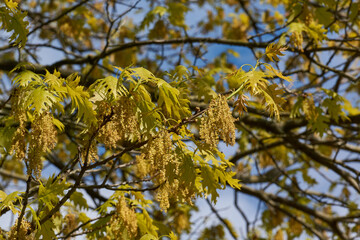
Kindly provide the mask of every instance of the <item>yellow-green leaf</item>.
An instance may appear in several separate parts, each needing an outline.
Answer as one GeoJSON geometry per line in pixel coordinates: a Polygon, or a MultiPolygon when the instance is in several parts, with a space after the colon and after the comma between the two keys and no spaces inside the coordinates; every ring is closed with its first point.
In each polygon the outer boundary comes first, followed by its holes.
{"type": "Polygon", "coordinates": [[[269,59],[269,60],[273,62],[278,61],[280,60],[278,56],[284,56],[284,54],[282,52],[286,50],[287,48],[282,46],[276,45],[278,44],[270,43],[266,48],[265,54],[269,59]]]}
{"type": "Polygon", "coordinates": [[[3,209],[8,207],[13,213],[13,214],[17,214],[20,210],[15,207],[14,202],[15,202],[22,199],[20,195],[20,192],[16,191],[13,192],[8,195],[4,192],[0,190],[0,211],[4,210],[3,209]]]}

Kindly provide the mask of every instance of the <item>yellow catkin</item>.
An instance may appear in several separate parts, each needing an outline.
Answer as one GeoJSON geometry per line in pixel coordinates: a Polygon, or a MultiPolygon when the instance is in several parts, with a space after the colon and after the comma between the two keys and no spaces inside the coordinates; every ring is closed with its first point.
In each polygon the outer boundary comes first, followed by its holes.
{"type": "Polygon", "coordinates": [[[65,217],[65,223],[66,223],[64,228],[63,231],[63,232],[65,235],[69,233],[74,230],[77,226],[78,225],[76,217],[76,215],[72,213],[68,213],[65,217]]]}
{"type": "Polygon", "coordinates": [[[85,160],[88,163],[94,162],[98,157],[97,145],[96,144],[94,141],[91,143],[90,147],[88,147],[88,143],[87,141],[83,141],[85,142],[85,147],[83,148],[82,149],[80,153],[81,161],[83,163],[85,163],[85,160]]]}
{"type": "Polygon", "coordinates": [[[139,177],[143,178],[148,175],[151,176],[155,176],[153,179],[154,184],[159,185],[159,187],[155,192],[155,197],[159,204],[161,209],[165,211],[170,207],[170,201],[177,201],[191,203],[195,196],[194,192],[193,192],[187,188],[189,186],[180,186],[178,178],[179,170],[181,162],[174,149],[170,133],[165,130],[158,133],[158,135],[147,144],[142,151],[142,153],[136,157],[137,167],[137,172],[139,177]],[[173,179],[169,181],[169,176],[173,179]]]}
{"type": "Polygon", "coordinates": [[[11,240],[15,240],[19,239],[26,240],[32,240],[36,238],[32,235],[34,234],[28,234],[28,230],[32,229],[31,228],[31,224],[23,219],[20,226],[19,231],[17,231],[17,220],[15,223],[12,227],[10,231],[9,238],[7,239],[11,240]]]}
{"type": "MultiPolygon", "coordinates": [[[[136,112],[136,104],[127,97],[121,97],[113,107],[113,115],[110,121],[105,124],[99,131],[98,138],[100,142],[104,143],[107,148],[114,148],[123,141],[131,141],[140,138],[139,125],[139,121],[136,112]]],[[[111,113],[111,106],[107,103],[101,103],[98,108],[99,108],[99,118],[102,120],[111,113]]]]}
{"type": "Polygon", "coordinates": [[[55,127],[54,127],[52,114],[48,113],[42,113],[35,118],[31,125],[31,131],[30,136],[29,149],[27,161],[28,165],[28,174],[34,173],[36,177],[41,177],[42,162],[42,158],[44,154],[54,148],[57,141],[57,132],[55,127]]]}
{"type": "Polygon", "coordinates": [[[172,192],[176,192],[176,189],[169,189],[169,184],[166,183],[157,189],[156,194],[156,199],[159,203],[160,204],[160,208],[166,211],[170,206],[170,200],[169,202],[170,196],[170,195],[172,192]]]}
{"type": "Polygon", "coordinates": [[[300,33],[298,32],[293,32],[290,36],[290,42],[293,43],[296,48],[300,49],[300,51],[303,51],[302,42],[303,44],[303,36],[301,32],[300,33]]]}
{"type": "Polygon", "coordinates": [[[230,109],[224,96],[221,96],[217,98],[212,100],[205,115],[202,117],[201,122],[199,133],[202,140],[212,148],[216,148],[220,138],[228,145],[235,145],[235,125],[234,123],[236,119],[233,118],[232,113],[230,109]]]}
{"type": "Polygon", "coordinates": [[[138,168],[137,170],[141,177],[148,175],[152,175],[157,174],[159,181],[165,181],[166,179],[165,173],[167,165],[171,162],[176,162],[175,157],[175,153],[173,150],[172,141],[169,133],[164,130],[159,133],[155,138],[150,140],[149,142],[143,150],[141,155],[137,157],[137,162],[138,168]]]}
{"type": "Polygon", "coordinates": [[[23,105],[23,93],[19,90],[15,90],[13,94],[12,100],[12,114],[17,122],[19,122],[19,125],[13,136],[12,141],[11,153],[12,152],[14,152],[14,155],[13,160],[22,160],[25,158],[26,152],[26,123],[27,119],[26,114],[22,105],[23,105]]]}
{"type": "Polygon", "coordinates": [[[141,154],[136,156],[136,171],[138,176],[142,178],[143,178],[147,175],[148,175],[150,171],[151,171],[150,166],[147,162],[145,158],[146,157],[145,154],[141,154]]]}
{"type": "Polygon", "coordinates": [[[161,209],[165,211],[170,207],[170,203],[171,201],[176,202],[180,202],[184,203],[185,202],[188,204],[192,205],[195,198],[195,193],[191,191],[188,187],[189,186],[180,185],[178,179],[174,179],[171,183],[168,181],[165,182],[156,190],[155,195],[156,200],[158,201],[161,209]]]}
{"type": "Polygon", "coordinates": [[[117,239],[123,239],[125,238],[124,234],[124,230],[126,230],[126,232],[131,239],[133,239],[136,237],[137,233],[138,226],[136,214],[134,209],[128,207],[124,197],[120,197],[118,202],[116,205],[116,210],[115,214],[111,217],[110,225],[110,229],[114,238],[117,239]]]}
{"type": "Polygon", "coordinates": [[[19,120],[19,126],[15,132],[13,137],[12,139],[12,143],[11,152],[14,152],[14,155],[13,160],[21,160],[25,158],[26,152],[26,125],[25,127],[26,120],[26,116],[25,112],[20,112],[16,115],[17,117],[18,122],[19,120]]]}

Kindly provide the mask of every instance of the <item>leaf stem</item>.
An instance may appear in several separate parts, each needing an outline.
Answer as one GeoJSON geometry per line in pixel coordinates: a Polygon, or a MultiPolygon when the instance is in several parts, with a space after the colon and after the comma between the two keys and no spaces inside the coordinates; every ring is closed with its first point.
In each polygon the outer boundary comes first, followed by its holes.
{"type": "Polygon", "coordinates": [[[244,88],[246,81],[244,81],[240,86],[240,87],[227,97],[227,100],[229,100],[235,95],[238,93],[244,88]]]}

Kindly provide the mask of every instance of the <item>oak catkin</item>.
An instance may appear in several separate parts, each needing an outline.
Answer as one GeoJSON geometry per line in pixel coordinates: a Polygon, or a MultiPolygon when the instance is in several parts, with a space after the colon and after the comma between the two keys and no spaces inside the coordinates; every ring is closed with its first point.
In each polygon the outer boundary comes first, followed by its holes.
{"type": "Polygon", "coordinates": [[[235,145],[235,127],[234,123],[236,119],[232,115],[232,113],[227,103],[225,96],[220,96],[210,102],[208,109],[203,117],[201,118],[200,131],[199,130],[200,137],[204,142],[212,148],[216,148],[220,138],[228,145],[235,145]]]}

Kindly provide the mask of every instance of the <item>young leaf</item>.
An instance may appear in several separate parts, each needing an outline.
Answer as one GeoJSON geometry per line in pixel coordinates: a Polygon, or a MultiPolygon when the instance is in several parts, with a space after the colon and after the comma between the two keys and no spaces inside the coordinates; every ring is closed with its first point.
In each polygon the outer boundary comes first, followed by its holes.
{"type": "Polygon", "coordinates": [[[249,99],[246,95],[242,94],[241,95],[240,94],[238,98],[234,103],[234,109],[238,112],[240,116],[245,112],[247,112],[247,108],[246,105],[248,105],[247,100],[249,99]]]}
{"type": "Polygon", "coordinates": [[[40,228],[36,234],[37,239],[40,239],[41,235],[43,238],[41,239],[55,239],[56,237],[55,233],[54,231],[55,227],[54,223],[50,220],[49,220],[42,224],[40,228]]]}
{"type": "Polygon", "coordinates": [[[53,118],[53,124],[61,131],[59,132],[63,132],[65,128],[64,124],[59,120],[55,118],[53,118]]]}
{"type": "Polygon", "coordinates": [[[22,199],[20,195],[19,196],[20,192],[16,191],[13,192],[8,195],[4,192],[0,190],[0,211],[4,210],[3,209],[8,207],[13,213],[14,214],[16,214],[20,211],[15,207],[14,202],[17,201],[18,201],[22,199]]]}
{"type": "Polygon", "coordinates": [[[184,155],[184,157],[182,160],[182,164],[179,169],[179,178],[181,185],[185,185],[184,186],[190,187],[194,186],[197,174],[196,173],[195,166],[191,157],[192,156],[186,155],[184,155]]]}
{"type": "Polygon", "coordinates": [[[266,80],[267,75],[263,72],[261,71],[257,71],[254,69],[251,70],[241,77],[246,81],[245,84],[246,89],[250,91],[250,93],[254,94],[255,95],[259,94],[263,92],[263,89],[266,89],[268,82],[268,80],[266,80]]]}
{"type": "Polygon", "coordinates": [[[40,221],[40,219],[39,219],[37,214],[35,210],[30,206],[32,205],[27,205],[27,208],[31,209],[30,210],[31,216],[32,214],[33,221],[35,221],[37,227],[40,228],[41,228],[40,221]]]}
{"type": "MultiPolygon", "coordinates": [[[[12,139],[14,134],[16,130],[16,128],[14,127],[4,127],[0,128],[0,145],[6,152],[10,153],[10,151],[12,147],[12,139]]],[[[1,194],[0,197],[1,199],[1,194]]]]}
{"type": "Polygon", "coordinates": [[[265,102],[268,109],[269,109],[271,116],[273,113],[278,121],[280,119],[280,115],[281,105],[286,101],[281,97],[278,96],[281,95],[285,92],[284,91],[283,89],[275,89],[279,86],[277,84],[273,84],[269,86],[268,86],[263,93],[264,93],[264,102],[265,102]]]}
{"type": "Polygon", "coordinates": [[[180,93],[179,90],[173,87],[168,83],[162,79],[158,79],[158,83],[157,84],[159,89],[159,93],[158,104],[164,111],[168,116],[174,119],[180,119],[185,116],[186,116],[190,113],[187,102],[186,100],[185,104],[181,103],[180,104],[179,97],[180,93]]]}
{"type": "Polygon", "coordinates": [[[215,170],[215,175],[218,176],[220,182],[223,186],[224,189],[228,183],[232,188],[236,189],[240,189],[241,187],[241,183],[240,185],[239,180],[234,178],[234,176],[237,174],[234,172],[229,171],[231,172],[226,171],[226,168],[218,167],[215,170]]]}
{"type": "Polygon", "coordinates": [[[175,67],[175,72],[174,76],[173,76],[175,80],[180,81],[186,79],[186,80],[189,79],[190,75],[190,74],[189,70],[184,66],[180,65],[175,67]]]}
{"type": "Polygon", "coordinates": [[[158,240],[158,238],[151,234],[147,234],[143,235],[140,239],[141,240],[158,240]]]}
{"type": "Polygon", "coordinates": [[[50,88],[57,87],[61,87],[63,85],[64,81],[65,80],[60,77],[60,72],[59,72],[55,70],[54,69],[54,73],[52,74],[46,70],[46,73],[44,79],[44,83],[46,83],[49,87],[50,88]]]}
{"type": "Polygon", "coordinates": [[[95,222],[91,224],[90,229],[90,234],[88,235],[90,239],[102,239],[103,236],[107,226],[111,218],[111,216],[109,216],[101,218],[95,222]]]}
{"type": "Polygon", "coordinates": [[[18,3],[16,2],[11,1],[13,0],[5,0],[5,5],[12,11],[16,11],[17,9],[18,3]]]}
{"type": "Polygon", "coordinates": [[[156,239],[157,239],[158,233],[157,235],[158,227],[155,226],[153,220],[150,216],[146,209],[141,209],[143,210],[142,213],[136,213],[136,215],[140,232],[142,234],[146,235],[148,234],[152,236],[156,239]]]}
{"type": "Polygon", "coordinates": [[[150,25],[155,19],[156,16],[162,17],[167,11],[167,8],[166,8],[162,6],[156,6],[155,8],[147,13],[140,25],[140,29],[144,29],[150,25]]]}
{"type": "Polygon", "coordinates": [[[84,86],[77,86],[77,80],[73,81],[75,82],[69,82],[67,79],[67,87],[66,85],[67,92],[72,101],[72,108],[74,112],[77,108],[77,121],[79,121],[83,118],[84,123],[91,125],[95,123],[96,123],[95,111],[93,110],[93,106],[91,102],[89,100],[89,94],[87,91],[83,90],[84,86]]]}
{"type": "Polygon", "coordinates": [[[273,62],[278,61],[280,60],[278,56],[283,56],[285,55],[281,52],[284,51],[288,48],[282,46],[276,45],[278,44],[270,43],[266,48],[265,54],[269,59],[269,60],[273,62]]]}
{"type": "Polygon", "coordinates": [[[316,118],[310,120],[310,125],[312,129],[316,132],[318,132],[321,137],[322,137],[326,130],[329,128],[328,119],[326,116],[324,116],[322,111],[320,107],[316,107],[316,118]]]}
{"type": "Polygon", "coordinates": [[[129,71],[131,71],[132,75],[139,78],[143,81],[149,81],[155,78],[154,74],[148,70],[142,67],[137,67],[139,68],[130,68],[129,71]]]}
{"type": "Polygon", "coordinates": [[[171,231],[169,235],[170,240],[178,240],[179,238],[171,231]]]}
{"type": "Polygon", "coordinates": [[[207,165],[202,165],[201,167],[201,171],[202,185],[207,194],[211,194],[211,201],[214,203],[216,203],[219,196],[218,192],[217,194],[217,189],[221,186],[219,186],[217,177],[210,167],[207,165]]]}
{"type": "Polygon", "coordinates": [[[27,98],[26,102],[26,106],[31,109],[34,109],[35,114],[39,114],[52,108],[53,104],[59,100],[58,98],[48,91],[45,87],[41,86],[39,87],[29,91],[30,92],[27,98]]]}
{"type": "Polygon", "coordinates": [[[268,64],[264,64],[265,68],[268,70],[267,74],[271,76],[275,76],[274,75],[289,82],[293,82],[292,81],[291,77],[287,76],[285,76],[279,71],[275,69],[270,65],[268,64]]]}
{"type": "Polygon", "coordinates": [[[26,87],[30,84],[29,83],[34,81],[34,82],[38,84],[42,84],[42,80],[40,76],[33,72],[28,70],[26,70],[21,72],[12,80],[14,84],[19,86],[22,87],[26,87]]]}
{"type": "Polygon", "coordinates": [[[296,103],[293,105],[291,110],[290,115],[291,118],[295,118],[301,116],[301,114],[300,110],[302,109],[303,105],[304,98],[301,96],[300,95],[297,99],[296,103]]]}
{"type": "Polygon", "coordinates": [[[12,32],[11,36],[10,37],[10,41],[14,41],[14,45],[19,45],[19,47],[23,47],[27,41],[27,37],[28,31],[27,27],[29,23],[23,19],[27,16],[27,12],[22,12],[19,10],[17,8],[18,3],[11,0],[5,0],[5,4],[7,8],[3,7],[0,7],[0,20],[1,18],[0,25],[0,29],[4,28],[8,32],[12,32]]]}
{"type": "Polygon", "coordinates": [[[47,182],[45,186],[40,182],[38,193],[38,196],[36,200],[44,204],[50,209],[52,209],[56,204],[59,201],[58,196],[59,196],[63,195],[65,190],[69,187],[70,183],[66,183],[65,179],[62,181],[57,180],[53,182],[53,177],[50,177],[47,182]]]}
{"type": "Polygon", "coordinates": [[[82,208],[87,209],[88,209],[88,205],[86,200],[81,192],[78,192],[76,191],[71,195],[70,200],[74,202],[75,206],[79,207],[80,211],[82,208]]]}
{"type": "Polygon", "coordinates": [[[322,106],[326,107],[331,118],[338,122],[340,116],[343,119],[348,119],[348,118],[345,113],[342,109],[344,108],[344,98],[337,93],[332,91],[328,89],[322,89],[329,97],[324,99],[322,106]]]}
{"type": "Polygon", "coordinates": [[[110,99],[116,99],[120,96],[124,96],[128,94],[128,90],[124,87],[121,80],[112,76],[109,76],[102,79],[99,79],[94,83],[90,86],[90,89],[94,89],[103,99],[109,98],[110,99]]]}
{"type": "Polygon", "coordinates": [[[169,6],[168,10],[169,14],[169,22],[175,26],[183,27],[186,28],[185,17],[186,12],[189,10],[187,6],[180,2],[171,2],[168,4],[169,6]]]}

